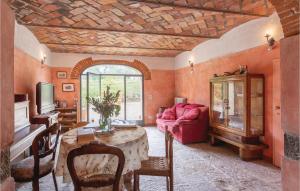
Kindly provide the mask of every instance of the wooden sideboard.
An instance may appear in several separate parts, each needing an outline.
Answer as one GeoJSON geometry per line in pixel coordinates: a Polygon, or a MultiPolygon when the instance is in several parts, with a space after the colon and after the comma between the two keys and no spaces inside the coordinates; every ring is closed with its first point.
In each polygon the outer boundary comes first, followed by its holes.
{"type": "Polygon", "coordinates": [[[31,121],[32,124],[45,124],[47,128],[55,123],[58,123],[58,118],[59,112],[55,111],[45,114],[37,115],[32,118],[31,121]]]}
{"type": "Polygon", "coordinates": [[[58,119],[58,120],[61,125],[62,131],[64,132],[69,130],[70,129],[74,128],[77,122],[77,108],[73,107],[69,108],[56,108],[55,111],[59,112],[58,119]]]}

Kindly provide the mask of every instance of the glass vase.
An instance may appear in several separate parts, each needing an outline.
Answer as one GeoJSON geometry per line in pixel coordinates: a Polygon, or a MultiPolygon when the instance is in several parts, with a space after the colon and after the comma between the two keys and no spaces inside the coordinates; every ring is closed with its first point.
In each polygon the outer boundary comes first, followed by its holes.
{"type": "Polygon", "coordinates": [[[101,130],[110,131],[111,129],[111,120],[110,118],[106,118],[101,115],[100,114],[99,123],[99,127],[101,130]]]}
{"type": "Polygon", "coordinates": [[[106,118],[101,115],[100,114],[99,123],[99,127],[102,131],[103,130],[107,128],[107,123],[108,125],[107,121],[107,118],[106,118]]]}

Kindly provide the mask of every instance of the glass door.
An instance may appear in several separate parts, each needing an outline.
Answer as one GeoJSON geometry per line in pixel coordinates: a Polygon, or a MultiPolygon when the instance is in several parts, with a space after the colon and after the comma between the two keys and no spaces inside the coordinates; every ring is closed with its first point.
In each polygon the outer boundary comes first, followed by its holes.
{"type": "MultiPolygon", "coordinates": [[[[101,93],[100,85],[100,76],[96,74],[91,73],[87,73],[87,97],[100,97],[101,93]]],[[[97,113],[93,110],[94,106],[87,104],[87,108],[88,112],[87,114],[89,122],[90,121],[98,121],[99,119],[99,114],[97,113]]]]}
{"type": "Polygon", "coordinates": [[[125,115],[126,113],[126,119],[130,121],[142,121],[143,117],[143,81],[142,76],[126,76],[125,80],[126,90],[126,97],[125,101],[126,105],[125,106],[126,110],[125,115]]]}
{"type": "Polygon", "coordinates": [[[118,120],[125,120],[137,123],[138,124],[143,124],[143,76],[139,75],[135,75],[103,74],[96,74],[88,72],[81,75],[81,101],[80,99],[81,107],[81,120],[84,121],[90,121],[88,122],[98,121],[100,117],[98,113],[93,110],[93,106],[87,103],[87,97],[102,97],[104,92],[109,85],[111,92],[116,92],[120,89],[120,97],[117,103],[122,107],[118,116],[114,116],[113,119],[118,120]]]}
{"type": "Polygon", "coordinates": [[[87,75],[81,75],[80,88],[81,86],[80,99],[80,111],[81,121],[88,121],[88,110],[87,106],[88,108],[87,100],[86,98],[88,97],[87,92],[88,92],[87,89],[87,75]]]}
{"type": "Polygon", "coordinates": [[[212,85],[212,92],[213,92],[211,96],[212,96],[212,123],[215,123],[225,125],[226,123],[226,112],[225,108],[226,104],[226,83],[224,82],[213,82],[212,85]]]}
{"type": "Polygon", "coordinates": [[[100,82],[101,89],[101,97],[103,96],[104,90],[105,92],[108,85],[110,87],[110,91],[115,93],[118,91],[120,91],[120,96],[117,104],[121,106],[121,108],[120,112],[118,116],[115,116],[111,119],[116,119],[125,120],[125,101],[124,96],[125,98],[125,91],[124,93],[125,87],[124,89],[125,83],[124,76],[114,75],[101,75],[101,84],[100,82]]]}
{"type": "Polygon", "coordinates": [[[227,111],[227,115],[228,127],[238,130],[243,131],[245,127],[245,112],[246,114],[245,107],[245,85],[243,80],[234,80],[228,82],[228,103],[226,107],[227,111]]]}
{"type": "Polygon", "coordinates": [[[264,132],[264,82],[263,78],[251,78],[251,93],[250,97],[251,97],[250,101],[251,109],[251,113],[250,111],[251,116],[250,121],[251,119],[250,125],[251,123],[250,130],[252,135],[262,135],[264,132]]]}

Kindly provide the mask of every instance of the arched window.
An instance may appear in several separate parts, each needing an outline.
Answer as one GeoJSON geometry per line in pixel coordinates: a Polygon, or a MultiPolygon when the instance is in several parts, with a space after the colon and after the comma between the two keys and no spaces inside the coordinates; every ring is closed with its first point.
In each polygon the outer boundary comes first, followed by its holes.
{"type": "Polygon", "coordinates": [[[143,76],[140,71],[134,68],[128,66],[122,65],[118,65],[102,64],[100,65],[95,65],[88,68],[82,72],[81,77],[81,120],[86,121],[95,121],[99,120],[99,114],[95,113],[92,108],[93,106],[88,104],[86,98],[89,97],[99,97],[103,96],[103,93],[107,86],[111,87],[111,91],[115,92],[119,90],[121,91],[120,97],[118,103],[121,107],[120,115],[112,119],[118,120],[122,120],[133,121],[140,124],[144,122],[143,115],[143,76]]]}
{"type": "Polygon", "coordinates": [[[122,65],[95,65],[97,66],[92,66],[86,69],[83,73],[84,74],[90,73],[99,74],[112,74],[117,75],[115,74],[128,75],[142,75],[140,71],[139,71],[134,68],[128,66],[122,65]]]}

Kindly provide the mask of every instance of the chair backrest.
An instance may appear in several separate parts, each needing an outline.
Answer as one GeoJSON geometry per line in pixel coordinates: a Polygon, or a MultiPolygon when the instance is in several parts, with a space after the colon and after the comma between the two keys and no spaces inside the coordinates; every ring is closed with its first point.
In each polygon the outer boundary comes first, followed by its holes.
{"type": "Polygon", "coordinates": [[[69,171],[71,177],[73,182],[75,191],[80,191],[82,186],[83,187],[104,187],[113,185],[113,191],[119,191],[119,186],[121,177],[125,162],[125,158],[124,154],[122,150],[116,147],[111,146],[107,146],[107,145],[95,142],[93,142],[88,144],[84,145],[79,148],[74,149],[70,151],[67,157],[67,164],[69,171]],[[80,179],[79,178],[76,172],[74,165],[74,161],[75,157],[83,155],[87,155],[91,154],[109,154],[117,156],[118,160],[118,164],[114,180],[92,181],[91,180],[87,181],[80,179]]]}
{"type": "Polygon", "coordinates": [[[32,150],[34,158],[34,176],[39,176],[39,165],[40,159],[48,156],[52,154],[51,160],[55,159],[56,150],[59,139],[59,137],[61,129],[61,125],[57,123],[56,123],[39,133],[34,139],[32,145],[32,150]]]}
{"type": "Polygon", "coordinates": [[[174,139],[172,135],[168,129],[167,125],[165,128],[165,145],[166,153],[166,157],[168,160],[169,167],[172,172],[173,169],[173,139],[174,139]]]}

